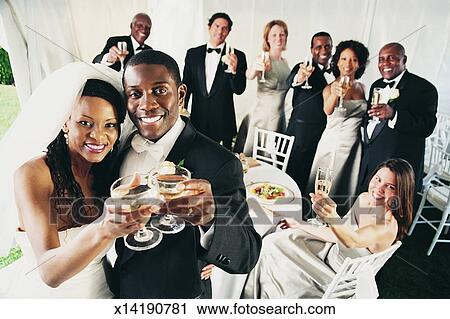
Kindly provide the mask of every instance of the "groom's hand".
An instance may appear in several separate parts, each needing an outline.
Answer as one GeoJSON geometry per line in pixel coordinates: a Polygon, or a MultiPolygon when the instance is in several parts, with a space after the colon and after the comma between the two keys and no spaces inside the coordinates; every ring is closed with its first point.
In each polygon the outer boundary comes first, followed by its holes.
{"type": "Polygon", "coordinates": [[[199,179],[192,179],[184,182],[185,188],[181,195],[166,201],[166,205],[161,210],[161,212],[167,212],[177,216],[197,226],[207,226],[213,221],[215,212],[215,206],[210,183],[208,181],[199,179]]]}

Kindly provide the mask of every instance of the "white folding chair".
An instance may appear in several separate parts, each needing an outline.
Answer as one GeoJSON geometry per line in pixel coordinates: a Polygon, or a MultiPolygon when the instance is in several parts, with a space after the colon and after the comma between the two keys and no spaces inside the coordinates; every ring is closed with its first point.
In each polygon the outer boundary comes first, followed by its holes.
{"type": "Polygon", "coordinates": [[[372,291],[365,291],[362,287],[371,285],[369,282],[362,282],[362,280],[368,280],[367,277],[362,276],[363,272],[368,272],[373,278],[379,270],[401,245],[401,241],[397,241],[396,243],[384,251],[366,256],[355,258],[354,259],[347,257],[341,266],[324,293],[322,299],[337,298],[374,298],[378,297],[378,292],[375,281],[373,280],[375,293],[372,291]]]}
{"type": "Polygon", "coordinates": [[[433,132],[426,140],[425,147],[424,173],[428,173],[431,168],[429,164],[432,148],[433,144],[439,146],[447,152],[450,152],[450,115],[442,113],[437,113],[437,123],[433,132]]]}
{"type": "Polygon", "coordinates": [[[270,164],[285,172],[286,170],[295,137],[286,135],[279,133],[262,129],[256,127],[254,136],[253,151],[252,157],[270,164]]]}
{"type": "Polygon", "coordinates": [[[439,239],[443,229],[446,226],[446,233],[450,224],[450,186],[443,182],[443,180],[449,181],[450,171],[450,154],[435,146],[433,146],[432,155],[441,159],[439,163],[433,167],[424,179],[424,191],[422,195],[422,199],[415,217],[407,235],[411,235],[416,225],[426,223],[436,231],[435,235],[427,252],[428,257],[431,254],[437,242],[450,242],[450,240],[443,239],[439,239]],[[441,218],[430,220],[423,215],[423,210],[427,208],[436,208],[442,212],[441,218]],[[425,206],[427,201],[432,205],[425,206]],[[438,224],[437,228],[434,224],[438,224]]]}

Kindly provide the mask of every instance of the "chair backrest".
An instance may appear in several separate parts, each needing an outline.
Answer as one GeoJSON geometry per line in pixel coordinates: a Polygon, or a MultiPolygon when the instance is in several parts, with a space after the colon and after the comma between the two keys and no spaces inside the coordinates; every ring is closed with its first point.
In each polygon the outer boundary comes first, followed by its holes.
{"type": "Polygon", "coordinates": [[[254,136],[253,151],[252,157],[258,160],[261,160],[274,166],[285,172],[286,170],[295,137],[286,135],[279,133],[262,129],[256,127],[254,136]]]}
{"type": "Polygon", "coordinates": [[[363,271],[369,268],[373,273],[373,277],[401,245],[401,241],[397,241],[396,243],[384,251],[365,256],[352,259],[348,257],[346,258],[326,290],[322,298],[354,298],[358,284],[358,274],[363,271]]]}
{"type": "Polygon", "coordinates": [[[448,181],[450,181],[450,154],[447,150],[450,146],[450,142],[446,145],[442,146],[434,143],[431,147],[428,164],[429,169],[428,174],[424,177],[423,182],[424,187],[431,181],[434,176],[436,176],[441,179],[448,181]]]}

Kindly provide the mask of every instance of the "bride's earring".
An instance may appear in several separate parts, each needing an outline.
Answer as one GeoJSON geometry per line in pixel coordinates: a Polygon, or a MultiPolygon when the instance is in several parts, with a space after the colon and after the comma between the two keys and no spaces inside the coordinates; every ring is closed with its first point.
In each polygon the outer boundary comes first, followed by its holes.
{"type": "Polygon", "coordinates": [[[63,135],[65,139],[67,146],[69,143],[68,131],[63,133],[65,134],[63,135]]]}

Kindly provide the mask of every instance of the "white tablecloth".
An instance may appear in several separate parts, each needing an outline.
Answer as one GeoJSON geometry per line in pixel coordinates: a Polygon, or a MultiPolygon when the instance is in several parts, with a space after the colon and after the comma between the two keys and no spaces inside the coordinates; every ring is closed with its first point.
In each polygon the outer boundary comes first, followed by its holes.
{"type": "MultiPolygon", "coordinates": [[[[279,221],[284,217],[291,217],[300,221],[302,218],[301,193],[295,181],[288,175],[275,167],[265,163],[261,163],[261,166],[250,168],[248,172],[244,176],[244,180],[246,187],[254,183],[261,182],[269,182],[281,185],[288,189],[291,194],[290,199],[284,200],[279,203],[262,205],[254,198],[247,193],[247,199],[250,209],[249,213],[252,219],[255,229],[261,237],[274,231],[279,221]],[[270,209],[271,214],[262,208],[270,209]]],[[[239,275],[235,275],[229,274],[215,266],[211,279],[212,283],[212,297],[215,299],[235,299],[239,298],[246,279],[247,274],[239,275]]]]}

